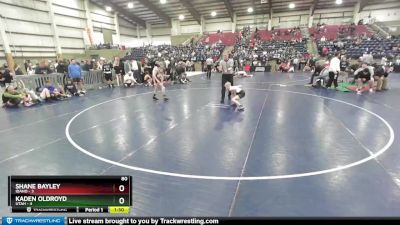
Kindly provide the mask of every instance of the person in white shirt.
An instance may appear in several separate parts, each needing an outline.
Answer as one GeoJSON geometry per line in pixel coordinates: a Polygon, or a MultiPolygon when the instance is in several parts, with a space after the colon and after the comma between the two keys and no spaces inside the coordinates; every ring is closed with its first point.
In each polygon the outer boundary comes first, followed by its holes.
{"type": "Polygon", "coordinates": [[[381,60],[381,65],[384,66],[387,64],[387,59],[384,55],[381,60]]]}
{"type": "Polygon", "coordinates": [[[293,68],[294,66],[293,71],[294,71],[298,70],[299,62],[299,58],[296,56],[293,60],[293,68]]]}
{"type": "Polygon", "coordinates": [[[210,56],[206,59],[207,71],[207,79],[211,79],[211,74],[213,62],[213,60],[211,56],[210,56]]]}
{"type": "Polygon", "coordinates": [[[186,71],[192,71],[191,68],[192,70],[192,65],[190,60],[187,60],[186,65],[186,71]]]}
{"type": "Polygon", "coordinates": [[[133,73],[134,72],[130,71],[124,75],[124,77],[123,82],[125,87],[130,87],[134,85],[134,84],[138,84],[138,83],[135,78],[134,79],[133,73]]]}
{"type": "Polygon", "coordinates": [[[374,61],[373,58],[372,53],[368,53],[364,54],[362,59],[364,63],[367,63],[368,65],[372,65],[374,61]]]}
{"type": "Polygon", "coordinates": [[[143,82],[140,79],[140,75],[138,62],[136,60],[132,60],[131,63],[131,70],[133,73],[133,77],[134,75],[135,80],[139,80],[139,82],[143,82]]]}
{"type": "MultiPolygon", "coordinates": [[[[164,62],[165,63],[165,67],[167,70],[171,67],[169,67],[170,65],[170,61],[167,59],[166,58],[164,62]]],[[[170,72],[169,70],[168,72],[170,72]]]]}
{"type": "Polygon", "coordinates": [[[340,70],[340,61],[339,56],[340,56],[339,52],[336,52],[333,58],[331,59],[329,67],[329,79],[326,85],[326,89],[327,88],[331,87],[332,82],[334,83],[335,89],[338,87],[338,78],[340,70]]]}
{"type": "Polygon", "coordinates": [[[230,82],[226,82],[225,84],[225,88],[230,92],[232,97],[231,100],[233,102],[233,106],[236,106],[239,111],[243,111],[245,109],[239,101],[241,99],[245,97],[245,92],[242,88],[241,86],[232,86],[230,82]]]}

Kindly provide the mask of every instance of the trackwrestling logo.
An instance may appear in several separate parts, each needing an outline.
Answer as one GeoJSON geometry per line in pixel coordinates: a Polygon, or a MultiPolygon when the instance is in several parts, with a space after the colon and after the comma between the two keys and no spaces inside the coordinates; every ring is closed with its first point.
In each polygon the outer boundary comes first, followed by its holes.
{"type": "Polygon", "coordinates": [[[53,225],[64,225],[65,218],[63,217],[3,217],[2,220],[2,224],[5,225],[53,225]]]}

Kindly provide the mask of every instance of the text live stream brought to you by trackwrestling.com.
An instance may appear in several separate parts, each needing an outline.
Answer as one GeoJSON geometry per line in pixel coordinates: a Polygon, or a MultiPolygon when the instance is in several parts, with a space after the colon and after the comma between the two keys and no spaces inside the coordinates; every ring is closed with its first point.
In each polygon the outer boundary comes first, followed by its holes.
{"type": "Polygon", "coordinates": [[[222,224],[227,220],[222,219],[212,218],[189,218],[155,217],[146,217],[142,218],[136,217],[23,217],[3,216],[2,219],[2,224],[5,225],[71,225],[149,225],[172,224],[197,224],[201,225],[212,224],[222,224]]]}

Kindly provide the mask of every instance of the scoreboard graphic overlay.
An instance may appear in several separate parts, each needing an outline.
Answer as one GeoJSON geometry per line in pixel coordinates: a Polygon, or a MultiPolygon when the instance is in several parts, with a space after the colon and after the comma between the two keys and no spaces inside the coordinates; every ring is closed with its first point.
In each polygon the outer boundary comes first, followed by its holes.
{"type": "Polygon", "coordinates": [[[58,213],[128,213],[132,202],[132,176],[8,176],[8,205],[13,213],[38,213],[42,212],[51,213],[51,212],[58,213]]]}

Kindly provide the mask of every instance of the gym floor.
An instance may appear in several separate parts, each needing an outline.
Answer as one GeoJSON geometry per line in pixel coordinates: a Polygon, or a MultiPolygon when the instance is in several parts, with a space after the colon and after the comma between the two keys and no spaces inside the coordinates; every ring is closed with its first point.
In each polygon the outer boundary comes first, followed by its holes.
{"type": "MultiPolygon", "coordinates": [[[[221,74],[212,74],[212,80],[205,80],[203,75],[193,76],[191,85],[179,85],[167,86],[168,102],[152,101],[152,88],[144,87],[106,89],[89,91],[86,96],[30,108],[0,109],[0,189],[7,190],[7,175],[133,175],[133,201],[132,216],[265,216],[269,217],[294,216],[400,216],[400,145],[398,133],[400,128],[400,106],[398,99],[400,95],[400,74],[390,74],[390,91],[359,95],[323,89],[315,89],[303,86],[309,81],[309,74],[257,73],[251,78],[235,79],[234,83],[243,85],[246,95],[242,102],[246,109],[238,113],[228,106],[220,104],[221,74]]],[[[10,214],[7,205],[7,195],[4,190],[0,197],[0,215],[10,214]]]]}

